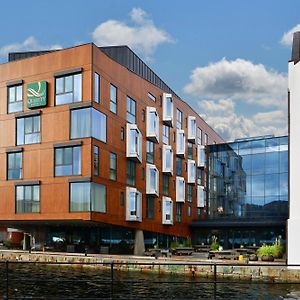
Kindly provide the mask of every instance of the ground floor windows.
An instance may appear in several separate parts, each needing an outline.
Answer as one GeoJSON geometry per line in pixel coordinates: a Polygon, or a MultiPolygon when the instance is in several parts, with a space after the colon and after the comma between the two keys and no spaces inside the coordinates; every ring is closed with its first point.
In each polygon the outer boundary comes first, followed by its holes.
{"type": "Polygon", "coordinates": [[[74,182],[70,184],[70,212],[99,212],[106,213],[106,187],[105,185],[88,182],[74,182]]]}
{"type": "Polygon", "coordinates": [[[38,185],[22,185],[20,186],[16,186],[16,213],[39,213],[40,211],[40,186],[38,185]]]}

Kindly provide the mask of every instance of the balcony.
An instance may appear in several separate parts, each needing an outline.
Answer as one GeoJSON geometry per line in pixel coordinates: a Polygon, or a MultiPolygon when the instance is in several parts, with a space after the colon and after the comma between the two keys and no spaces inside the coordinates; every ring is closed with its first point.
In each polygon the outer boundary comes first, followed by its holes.
{"type": "Polygon", "coordinates": [[[158,198],[159,194],[159,172],[155,165],[150,164],[146,164],[146,193],[150,195],[157,196],[158,198]]]}
{"type": "Polygon", "coordinates": [[[169,145],[163,145],[162,162],[162,172],[164,173],[172,176],[173,174],[173,151],[171,146],[169,145]]]}
{"type": "Polygon", "coordinates": [[[126,128],[127,126],[126,137],[126,157],[135,161],[142,162],[142,135],[136,124],[133,124],[127,123],[126,128]]]}
{"type": "Polygon", "coordinates": [[[197,206],[198,208],[202,208],[205,207],[205,194],[204,187],[199,185],[197,187],[197,206]]]}
{"type": "Polygon", "coordinates": [[[167,125],[173,127],[173,103],[172,94],[164,93],[163,94],[163,122],[167,125]]]}
{"type": "Polygon", "coordinates": [[[187,170],[188,176],[187,183],[194,184],[195,184],[196,176],[196,164],[194,160],[188,160],[187,170]]]}
{"type": "Polygon", "coordinates": [[[126,221],[131,221],[142,222],[142,194],[135,188],[130,187],[126,187],[126,221]]]}
{"type": "Polygon", "coordinates": [[[188,116],[188,141],[194,143],[195,143],[196,139],[196,117],[192,116],[188,116]]]}
{"type": "Polygon", "coordinates": [[[185,181],[183,177],[178,177],[177,175],[176,180],[176,202],[185,202],[185,181]]]}
{"type": "Polygon", "coordinates": [[[176,146],[176,154],[179,156],[184,157],[185,155],[185,135],[184,130],[178,129],[177,128],[176,135],[177,133],[176,146]]]}
{"type": "Polygon", "coordinates": [[[147,115],[146,132],[146,136],[147,138],[155,143],[159,143],[159,117],[156,108],[152,107],[147,107],[147,115]]]}
{"type": "Polygon", "coordinates": [[[171,198],[163,196],[162,199],[162,224],[167,225],[173,225],[173,202],[171,199],[171,198]]]}
{"type": "Polygon", "coordinates": [[[206,164],[205,148],[206,147],[202,145],[198,145],[197,148],[197,167],[200,167],[205,168],[206,164]]]}

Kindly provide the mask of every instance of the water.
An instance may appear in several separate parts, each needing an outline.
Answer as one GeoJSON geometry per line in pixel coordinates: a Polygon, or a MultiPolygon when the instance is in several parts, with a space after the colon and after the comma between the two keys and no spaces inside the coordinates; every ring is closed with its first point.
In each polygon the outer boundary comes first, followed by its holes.
{"type": "MultiPolygon", "coordinates": [[[[167,299],[211,299],[215,296],[218,299],[300,299],[300,284],[268,284],[240,282],[240,284],[236,284],[229,280],[225,283],[221,283],[217,284],[217,290],[214,295],[214,286],[211,279],[196,278],[179,275],[161,275],[154,273],[130,272],[113,270],[114,282],[113,287],[110,281],[111,277],[111,273],[109,269],[102,269],[94,267],[73,266],[30,264],[23,264],[9,264],[9,299],[31,299],[35,298],[42,299],[96,299],[167,299]]],[[[5,265],[0,265],[0,297],[5,298],[6,288],[5,265]]]]}

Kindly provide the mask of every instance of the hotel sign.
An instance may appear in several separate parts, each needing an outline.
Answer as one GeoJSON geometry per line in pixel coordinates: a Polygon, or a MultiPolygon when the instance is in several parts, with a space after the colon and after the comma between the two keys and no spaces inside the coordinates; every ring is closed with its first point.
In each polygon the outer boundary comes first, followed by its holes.
{"type": "Polygon", "coordinates": [[[43,107],[47,105],[47,82],[45,81],[41,81],[33,83],[27,85],[27,106],[29,109],[39,107],[43,107]]]}

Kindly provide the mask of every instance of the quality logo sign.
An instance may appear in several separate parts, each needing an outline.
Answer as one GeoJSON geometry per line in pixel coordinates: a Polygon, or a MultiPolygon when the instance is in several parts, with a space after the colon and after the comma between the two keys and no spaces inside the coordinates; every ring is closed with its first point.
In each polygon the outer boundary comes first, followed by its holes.
{"type": "Polygon", "coordinates": [[[41,81],[33,83],[27,85],[27,106],[29,109],[39,107],[43,107],[47,105],[47,82],[45,81],[41,81]]]}

